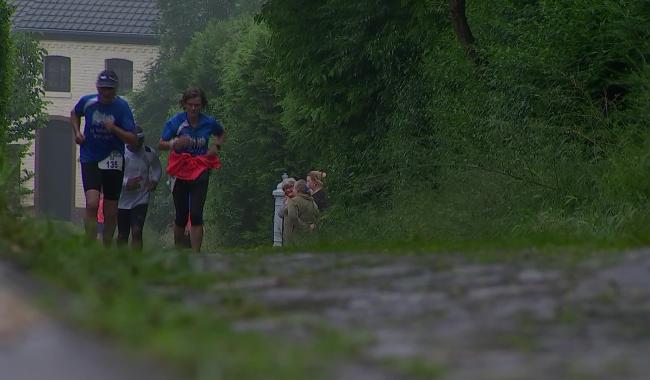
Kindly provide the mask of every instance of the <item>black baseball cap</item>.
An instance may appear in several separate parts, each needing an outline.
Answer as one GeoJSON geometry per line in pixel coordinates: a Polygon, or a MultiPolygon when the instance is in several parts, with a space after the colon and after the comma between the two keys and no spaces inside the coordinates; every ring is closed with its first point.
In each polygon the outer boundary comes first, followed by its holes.
{"type": "Polygon", "coordinates": [[[112,70],[103,70],[99,75],[96,83],[97,87],[103,87],[114,88],[118,87],[119,82],[117,74],[112,70]]]}

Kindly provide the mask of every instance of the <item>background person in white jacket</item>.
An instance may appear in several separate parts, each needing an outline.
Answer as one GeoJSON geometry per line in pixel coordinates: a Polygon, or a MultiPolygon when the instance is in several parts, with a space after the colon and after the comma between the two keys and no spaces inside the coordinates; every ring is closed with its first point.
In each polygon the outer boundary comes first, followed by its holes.
{"type": "Polygon", "coordinates": [[[121,195],[118,204],[118,244],[127,244],[131,234],[131,247],[135,250],[142,250],[142,232],[146,217],[151,192],[154,191],[162,176],[162,169],[157,152],[148,146],[144,146],[144,131],[136,125],[137,145],[126,145],[125,154],[125,163],[124,176],[121,195]]]}

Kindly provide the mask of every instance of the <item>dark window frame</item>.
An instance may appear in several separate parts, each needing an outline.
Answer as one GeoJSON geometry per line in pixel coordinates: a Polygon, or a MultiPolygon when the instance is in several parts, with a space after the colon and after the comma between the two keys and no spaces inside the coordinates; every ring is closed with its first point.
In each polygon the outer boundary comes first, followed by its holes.
{"type": "Polygon", "coordinates": [[[44,57],[44,90],[51,92],[71,92],[71,61],[70,57],[55,55],[51,55],[44,57]]]}
{"type": "Polygon", "coordinates": [[[110,69],[116,72],[119,82],[119,88],[120,92],[125,93],[133,91],[133,61],[127,59],[115,58],[105,59],[105,69],[110,69]]]}

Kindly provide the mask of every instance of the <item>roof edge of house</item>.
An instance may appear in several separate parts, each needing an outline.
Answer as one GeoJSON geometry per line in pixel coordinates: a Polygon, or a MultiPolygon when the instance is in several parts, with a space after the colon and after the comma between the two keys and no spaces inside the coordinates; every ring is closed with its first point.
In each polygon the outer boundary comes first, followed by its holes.
{"type": "Polygon", "coordinates": [[[107,32],[75,31],[71,31],[52,29],[18,28],[12,28],[13,31],[34,34],[38,35],[43,39],[60,40],[86,42],[121,43],[147,45],[158,45],[160,41],[158,35],[152,34],[135,34],[107,32]]]}

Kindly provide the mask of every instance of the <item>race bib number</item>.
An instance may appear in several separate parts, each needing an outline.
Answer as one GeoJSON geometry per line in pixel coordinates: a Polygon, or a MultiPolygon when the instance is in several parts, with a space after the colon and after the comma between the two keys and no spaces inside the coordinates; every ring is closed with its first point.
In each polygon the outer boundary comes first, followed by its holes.
{"type": "Polygon", "coordinates": [[[98,163],[99,169],[106,170],[116,170],[123,171],[123,157],[119,151],[112,151],[110,155],[103,160],[98,163]]]}

